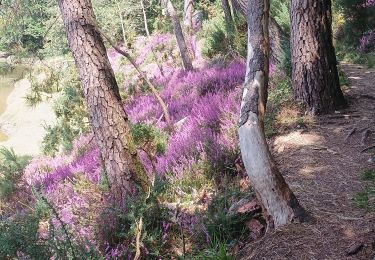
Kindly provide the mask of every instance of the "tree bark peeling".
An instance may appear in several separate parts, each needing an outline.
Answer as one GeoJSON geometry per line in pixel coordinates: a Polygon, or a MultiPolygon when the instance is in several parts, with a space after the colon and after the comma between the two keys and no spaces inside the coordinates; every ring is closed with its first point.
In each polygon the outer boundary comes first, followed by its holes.
{"type": "Polygon", "coordinates": [[[266,105],[269,67],[269,43],[268,38],[269,4],[269,0],[249,0],[249,4],[248,8],[249,12],[248,19],[248,47],[247,68],[244,87],[243,98],[241,104],[241,111],[239,127],[239,133],[240,147],[243,161],[251,183],[261,203],[264,210],[264,214],[270,227],[276,227],[295,221],[302,221],[306,220],[307,214],[300,205],[276,166],[269,150],[267,142],[264,134],[263,123],[266,105]]]}

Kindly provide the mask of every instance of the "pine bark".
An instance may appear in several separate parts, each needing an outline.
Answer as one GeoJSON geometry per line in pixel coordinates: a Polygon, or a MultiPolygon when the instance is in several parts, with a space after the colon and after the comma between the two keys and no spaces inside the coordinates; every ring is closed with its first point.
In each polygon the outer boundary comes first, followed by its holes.
{"type": "Polygon", "coordinates": [[[107,55],[103,40],[99,32],[96,28],[96,20],[90,0],[59,0],[59,6],[63,19],[70,48],[73,54],[79,73],[81,82],[91,119],[92,127],[96,141],[99,147],[110,182],[114,203],[120,206],[125,202],[126,197],[133,194],[136,187],[135,183],[139,184],[147,192],[149,188],[149,183],[147,175],[138,155],[132,136],[127,115],[123,108],[117,83],[107,55]]]}
{"type": "Polygon", "coordinates": [[[171,1],[169,0],[164,0],[164,5],[165,3],[166,7],[168,13],[171,18],[174,32],[179,49],[183,64],[184,68],[186,71],[193,70],[192,62],[190,56],[185,39],[181,25],[179,18],[175,9],[171,1]]]}
{"type": "Polygon", "coordinates": [[[268,147],[264,133],[263,124],[266,105],[269,68],[269,52],[270,48],[269,41],[268,25],[269,21],[269,0],[249,0],[249,10],[247,18],[248,24],[248,47],[247,68],[244,86],[239,127],[239,135],[242,158],[251,183],[263,207],[264,213],[270,228],[280,226],[297,220],[302,221],[306,220],[307,215],[305,211],[300,205],[297,199],[287,184],[276,166],[268,147]]]}
{"type": "Polygon", "coordinates": [[[323,114],[332,112],[345,106],[346,103],[340,86],[335,52],[332,40],[332,23],[331,0],[291,0],[291,28],[292,68],[292,78],[295,96],[296,99],[305,102],[309,111],[313,114],[323,114]]]}

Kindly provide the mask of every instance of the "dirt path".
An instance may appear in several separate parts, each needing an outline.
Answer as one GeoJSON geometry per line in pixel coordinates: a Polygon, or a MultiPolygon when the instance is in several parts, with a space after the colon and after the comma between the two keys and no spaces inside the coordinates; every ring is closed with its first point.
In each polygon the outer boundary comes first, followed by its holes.
{"type": "Polygon", "coordinates": [[[375,70],[370,70],[358,65],[343,64],[342,67],[350,81],[350,87],[344,88],[350,105],[348,109],[335,114],[317,118],[315,123],[308,126],[306,130],[293,132],[275,139],[274,148],[277,162],[291,187],[303,205],[316,218],[314,223],[290,225],[278,231],[268,234],[259,241],[250,243],[240,254],[242,259],[373,259],[375,254],[375,212],[370,212],[357,207],[351,199],[367,185],[360,177],[361,172],[366,169],[375,169],[375,163],[367,161],[375,153],[362,153],[361,151],[371,144],[375,144],[375,70]],[[349,256],[348,251],[358,251],[353,249],[360,249],[358,253],[349,256]],[[365,132],[368,136],[362,143],[365,132]],[[372,128],[372,134],[367,131],[372,128]]]}

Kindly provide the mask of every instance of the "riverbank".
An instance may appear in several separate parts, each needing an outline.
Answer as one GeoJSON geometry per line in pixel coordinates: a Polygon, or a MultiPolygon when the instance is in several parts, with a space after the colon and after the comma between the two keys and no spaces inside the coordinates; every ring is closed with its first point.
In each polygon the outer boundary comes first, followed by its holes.
{"type": "Polygon", "coordinates": [[[14,88],[7,98],[5,111],[0,116],[0,129],[7,135],[8,139],[4,142],[0,142],[0,146],[3,146],[7,148],[13,148],[17,154],[28,155],[37,155],[41,153],[40,148],[45,131],[43,126],[47,124],[52,124],[56,121],[52,106],[52,100],[42,102],[39,104],[33,107],[28,106],[25,101],[25,97],[31,86],[31,84],[28,79],[23,79],[16,82],[14,88]]]}

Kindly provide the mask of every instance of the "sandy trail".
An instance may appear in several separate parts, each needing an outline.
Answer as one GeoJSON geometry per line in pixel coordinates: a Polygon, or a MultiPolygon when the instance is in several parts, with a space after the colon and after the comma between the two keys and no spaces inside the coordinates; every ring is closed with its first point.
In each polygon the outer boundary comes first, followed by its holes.
{"type": "Polygon", "coordinates": [[[314,223],[294,224],[284,227],[277,231],[265,235],[261,240],[249,242],[239,255],[238,259],[374,259],[375,251],[375,213],[358,207],[353,202],[353,197],[360,192],[369,184],[360,179],[361,172],[366,169],[375,169],[375,163],[368,160],[374,156],[374,149],[362,153],[363,149],[375,143],[375,70],[371,70],[359,65],[342,64],[342,68],[348,77],[351,85],[345,88],[345,93],[350,106],[339,114],[328,115],[316,118],[316,123],[307,126],[306,130],[294,131],[288,134],[277,137],[274,141],[273,148],[277,163],[282,173],[302,204],[311,214],[315,219],[314,223]],[[363,143],[364,128],[372,131],[363,143]],[[347,253],[354,249],[353,256],[347,253]]]}
{"type": "Polygon", "coordinates": [[[13,148],[17,154],[28,155],[36,155],[41,153],[40,148],[45,131],[43,125],[53,124],[56,119],[52,107],[52,100],[48,102],[42,102],[34,107],[30,107],[26,104],[25,99],[26,94],[30,88],[31,84],[26,78],[16,82],[14,89],[7,98],[7,106],[5,112],[0,117],[0,124],[1,130],[7,134],[9,138],[4,142],[0,142],[0,146],[4,146],[8,148],[13,148]]]}

